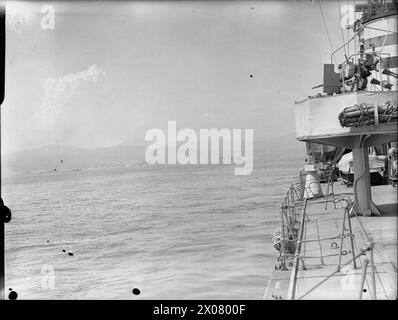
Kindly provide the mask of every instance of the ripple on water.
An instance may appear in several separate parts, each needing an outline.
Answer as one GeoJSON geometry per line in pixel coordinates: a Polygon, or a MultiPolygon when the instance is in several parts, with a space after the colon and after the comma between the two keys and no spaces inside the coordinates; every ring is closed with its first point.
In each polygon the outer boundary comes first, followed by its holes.
{"type": "Polygon", "coordinates": [[[3,185],[4,201],[13,209],[14,219],[6,228],[7,285],[17,290],[20,299],[117,299],[261,299],[266,285],[267,274],[273,267],[275,252],[269,240],[279,216],[279,204],[291,179],[291,170],[274,169],[280,164],[271,165],[265,164],[246,177],[235,177],[230,167],[211,168],[204,166],[189,170],[185,168],[149,167],[138,169],[121,168],[100,170],[89,170],[79,173],[63,173],[59,175],[39,174],[8,176],[3,185]],[[51,290],[42,288],[42,266],[54,267],[55,287],[51,290]],[[132,295],[132,288],[140,288],[140,296],[132,295]],[[69,251],[75,255],[68,256],[69,251]]]}

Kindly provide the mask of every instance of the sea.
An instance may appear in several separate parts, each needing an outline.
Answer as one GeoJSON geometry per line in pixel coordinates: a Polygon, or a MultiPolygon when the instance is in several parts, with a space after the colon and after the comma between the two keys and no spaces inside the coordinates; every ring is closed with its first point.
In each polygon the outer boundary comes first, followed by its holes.
{"type": "Polygon", "coordinates": [[[16,291],[20,299],[262,299],[277,253],[272,245],[271,238],[279,219],[280,205],[290,184],[296,180],[303,163],[301,158],[283,155],[255,161],[253,172],[245,176],[234,176],[234,165],[150,165],[110,168],[85,169],[80,171],[62,170],[45,172],[4,173],[2,179],[2,195],[5,203],[12,211],[12,221],[6,225],[6,291],[16,291]]]}

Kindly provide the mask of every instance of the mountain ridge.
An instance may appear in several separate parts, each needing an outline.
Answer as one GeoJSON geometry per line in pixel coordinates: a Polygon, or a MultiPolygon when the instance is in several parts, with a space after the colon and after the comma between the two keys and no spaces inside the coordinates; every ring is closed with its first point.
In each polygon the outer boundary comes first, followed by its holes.
{"type": "MultiPolygon", "coordinates": [[[[72,146],[54,145],[49,145],[39,148],[19,151],[3,155],[3,169],[9,171],[24,171],[43,170],[48,171],[81,169],[107,167],[122,166],[127,166],[145,163],[145,146],[120,144],[115,146],[90,149],[72,146]]],[[[283,157],[288,154],[300,156],[304,157],[305,151],[305,144],[296,140],[294,134],[287,134],[282,136],[259,139],[254,141],[254,159],[263,159],[273,157],[283,157]]]]}

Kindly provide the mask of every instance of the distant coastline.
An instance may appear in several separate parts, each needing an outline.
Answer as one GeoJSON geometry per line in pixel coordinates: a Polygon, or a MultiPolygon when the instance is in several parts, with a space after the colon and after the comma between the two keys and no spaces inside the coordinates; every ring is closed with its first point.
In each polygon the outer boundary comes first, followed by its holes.
{"type": "MultiPolygon", "coordinates": [[[[40,148],[29,150],[25,150],[3,155],[3,172],[27,173],[41,173],[50,172],[71,171],[75,172],[90,169],[112,168],[123,167],[133,167],[147,165],[144,158],[145,154],[145,146],[127,145],[122,145],[93,149],[89,149],[70,146],[51,145],[40,148]]],[[[288,134],[274,138],[268,138],[254,141],[254,161],[263,160],[269,158],[279,158],[290,157],[295,155],[304,158],[305,150],[304,144],[297,141],[294,134],[288,134]]]]}

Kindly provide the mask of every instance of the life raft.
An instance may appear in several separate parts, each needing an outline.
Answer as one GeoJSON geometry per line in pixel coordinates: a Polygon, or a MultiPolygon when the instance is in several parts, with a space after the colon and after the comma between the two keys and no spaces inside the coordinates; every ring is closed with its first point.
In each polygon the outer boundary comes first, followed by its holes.
{"type": "Polygon", "coordinates": [[[358,127],[366,125],[376,125],[384,123],[397,122],[397,117],[398,115],[396,102],[388,101],[382,106],[376,106],[372,104],[363,103],[354,105],[346,108],[339,114],[338,118],[342,127],[358,127]]]}

